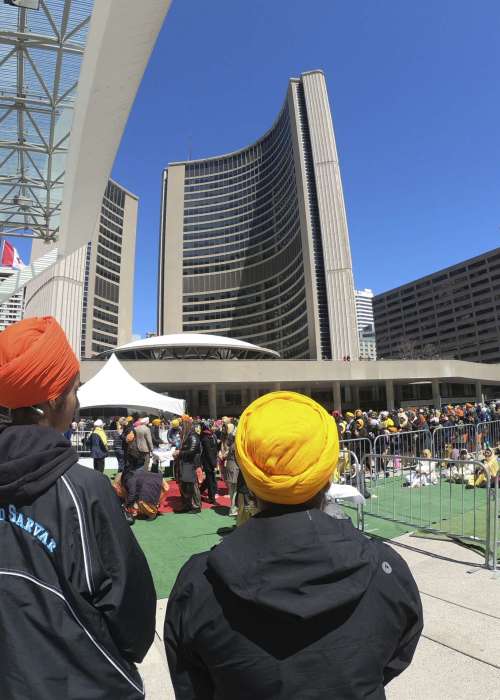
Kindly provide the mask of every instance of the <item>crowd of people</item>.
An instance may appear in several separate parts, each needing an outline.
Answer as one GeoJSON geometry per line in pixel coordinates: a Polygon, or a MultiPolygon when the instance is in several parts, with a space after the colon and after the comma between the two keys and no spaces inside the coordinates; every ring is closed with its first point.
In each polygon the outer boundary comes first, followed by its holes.
{"type": "Polygon", "coordinates": [[[431,434],[438,428],[449,428],[472,425],[476,426],[488,422],[500,421],[500,402],[493,402],[489,404],[484,403],[457,405],[449,405],[439,408],[400,409],[391,411],[386,410],[378,412],[371,410],[366,411],[359,409],[342,413],[338,411],[333,411],[333,416],[337,424],[340,439],[367,438],[372,440],[381,435],[389,435],[403,432],[418,431],[425,431],[431,434]]]}
{"type": "MultiPolygon", "coordinates": [[[[336,411],[332,413],[344,453],[345,471],[348,479],[353,478],[351,461],[347,455],[353,450],[365,476],[388,476],[396,471],[404,476],[403,486],[417,487],[436,485],[441,477],[452,483],[463,483],[470,488],[486,486],[488,472],[491,484],[500,477],[500,402],[448,405],[438,408],[401,409],[392,411],[364,411],[360,409],[343,413],[336,411]],[[448,460],[440,465],[434,460],[448,460]],[[477,462],[487,466],[487,470],[479,466],[477,462]]],[[[370,497],[369,491],[364,487],[365,496],[370,497]]]]}
{"type": "MultiPolygon", "coordinates": [[[[229,497],[229,516],[237,518],[237,525],[242,524],[256,512],[255,498],[246,483],[235,456],[235,441],[238,419],[227,417],[217,419],[183,416],[171,419],[135,413],[126,417],[115,417],[108,420],[84,418],[73,422],[66,435],[76,446],[89,452],[96,470],[103,472],[106,456],[116,456],[118,473],[114,486],[122,501],[130,524],[138,517],[152,519],[158,514],[162,500],[170,487],[158,474],[175,478],[179,485],[182,506],[175,513],[200,514],[203,499],[216,506],[220,495],[219,483],[229,497]]],[[[401,467],[399,456],[420,458],[405,470],[403,485],[416,487],[438,484],[438,469],[430,460],[434,457],[445,457],[464,463],[478,457],[486,464],[493,478],[499,475],[497,444],[500,432],[491,430],[488,425],[500,420],[500,402],[443,406],[439,409],[428,408],[375,411],[358,409],[354,411],[332,412],[341,446],[354,452],[367,475],[372,475],[375,467],[386,476],[395,463],[401,467]],[[375,459],[368,460],[366,455],[391,455],[394,459],[377,466],[375,459]],[[433,433],[440,428],[440,440],[432,442],[433,433]]],[[[485,474],[470,464],[458,466],[448,465],[448,472],[440,470],[439,475],[454,483],[465,483],[470,487],[485,486],[485,474]]],[[[340,479],[359,485],[348,457],[341,453],[340,479]]],[[[364,483],[362,487],[365,498],[371,497],[368,489],[364,483]]]]}
{"type": "MultiPolygon", "coordinates": [[[[204,463],[208,475],[216,459],[225,458],[226,479],[232,502],[241,476],[256,499],[257,513],[210,551],[193,556],[180,571],[168,602],[163,639],[176,698],[229,698],[270,700],[277,698],[384,697],[383,687],[410,664],[423,627],[421,600],[408,566],[392,548],[363,536],[348,519],[332,517],[323,506],[338,464],[339,438],[332,416],[309,397],[285,391],[265,395],[252,402],[241,415],[237,430],[229,419],[219,424],[206,422],[197,429],[189,415],[171,423],[167,432],[175,439],[174,458],[186,510],[196,509],[199,487],[197,471],[204,463]]],[[[155,634],[156,593],[148,563],[127,522],[115,491],[101,469],[108,436],[99,418],[92,427],[90,443],[101,448],[94,471],[79,464],[79,455],[65,435],[78,408],[79,364],[60,326],[52,317],[24,319],[0,333],[0,403],[10,411],[0,423],[0,611],[0,668],[3,698],[140,700],[145,693],[136,665],[147,653],[155,634]]],[[[122,476],[164,479],[146,468],[153,433],[145,416],[120,421],[124,460],[122,476]]],[[[215,500],[214,480],[208,478],[206,489],[215,500]]]]}
{"type": "Polygon", "coordinates": [[[221,489],[229,498],[229,515],[236,518],[240,525],[255,511],[254,500],[247,487],[235,457],[235,439],[237,420],[226,416],[218,420],[194,418],[187,415],[172,419],[136,414],[125,417],[114,417],[109,420],[84,418],[73,422],[65,436],[82,452],[89,453],[95,469],[103,473],[107,456],[116,457],[118,474],[114,485],[124,504],[131,524],[134,517],[151,518],[157,516],[163,494],[168,492],[168,484],[161,485],[158,474],[168,477],[173,476],[179,485],[183,507],[175,512],[195,514],[200,512],[203,498],[210,504],[217,505],[221,489]]]}

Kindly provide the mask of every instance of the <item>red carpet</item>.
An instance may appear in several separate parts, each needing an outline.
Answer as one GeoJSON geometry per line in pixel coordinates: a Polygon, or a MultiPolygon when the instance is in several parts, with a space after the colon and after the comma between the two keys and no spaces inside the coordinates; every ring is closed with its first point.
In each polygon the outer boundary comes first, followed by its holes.
{"type": "MultiPolygon", "coordinates": [[[[173,480],[168,482],[169,486],[169,491],[162,498],[160,502],[159,511],[162,514],[171,513],[177,510],[182,510],[183,504],[180,495],[179,487],[176,481],[173,480]]],[[[231,504],[227,495],[227,488],[223,481],[218,481],[218,491],[219,497],[215,505],[209,503],[207,494],[202,494],[202,509],[217,508],[229,508],[231,504]]]]}

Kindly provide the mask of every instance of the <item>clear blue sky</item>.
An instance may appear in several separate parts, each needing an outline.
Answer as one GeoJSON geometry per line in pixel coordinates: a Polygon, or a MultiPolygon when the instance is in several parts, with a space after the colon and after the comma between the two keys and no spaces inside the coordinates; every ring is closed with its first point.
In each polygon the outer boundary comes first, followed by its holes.
{"type": "Polygon", "coordinates": [[[214,0],[174,0],[142,83],[113,170],[113,177],[141,197],[137,245],[135,333],[156,329],[156,289],[161,170],[170,161],[188,158],[190,142],[193,159],[218,154],[240,148],[260,136],[272,123],[284,99],[288,78],[318,67],[326,73],[339,152],[352,249],[356,286],[379,292],[500,245],[500,40],[500,2],[494,0],[214,0]]]}

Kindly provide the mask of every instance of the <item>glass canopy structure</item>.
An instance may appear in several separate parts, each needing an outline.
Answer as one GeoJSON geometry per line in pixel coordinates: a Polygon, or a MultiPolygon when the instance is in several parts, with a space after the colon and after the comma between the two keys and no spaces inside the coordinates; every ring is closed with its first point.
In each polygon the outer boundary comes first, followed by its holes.
{"type": "Polygon", "coordinates": [[[171,1],[105,0],[11,0],[7,3],[0,0],[0,236],[33,238],[32,263],[0,284],[0,303],[53,266],[88,243],[94,231],[103,195],[127,119],[153,47],[171,1]],[[30,5],[38,9],[28,9],[20,5],[30,5]]]}
{"type": "Polygon", "coordinates": [[[4,4],[0,6],[0,232],[5,235],[35,237],[50,242],[56,239],[59,228],[66,159],[82,59],[87,38],[94,0],[42,0],[37,11],[4,4]]]}

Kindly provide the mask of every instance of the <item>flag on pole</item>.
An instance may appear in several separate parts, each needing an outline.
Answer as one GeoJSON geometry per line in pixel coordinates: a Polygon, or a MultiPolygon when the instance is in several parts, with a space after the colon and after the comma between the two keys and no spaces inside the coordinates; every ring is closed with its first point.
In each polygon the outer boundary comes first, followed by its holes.
{"type": "Polygon", "coordinates": [[[1,251],[0,266],[11,267],[17,269],[23,269],[25,266],[16,248],[9,243],[9,242],[5,240],[2,245],[1,251]]]}

